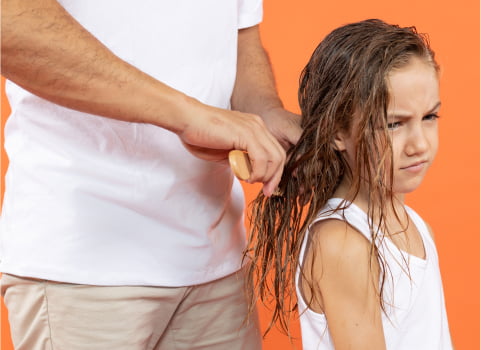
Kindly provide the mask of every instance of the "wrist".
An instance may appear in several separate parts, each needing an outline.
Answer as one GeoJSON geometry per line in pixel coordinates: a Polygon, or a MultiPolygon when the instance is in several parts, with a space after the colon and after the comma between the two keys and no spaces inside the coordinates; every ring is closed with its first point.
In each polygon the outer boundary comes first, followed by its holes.
{"type": "Polygon", "coordinates": [[[264,119],[264,116],[268,115],[275,112],[283,109],[283,105],[280,99],[276,96],[269,97],[263,96],[255,96],[257,97],[248,98],[249,102],[243,103],[233,104],[231,109],[246,113],[256,114],[257,115],[264,119]]]}
{"type": "Polygon", "coordinates": [[[196,118],[201,112],[203,105],[200,101],[177,90],[168,87],[168,92],[163,89],[154,97],[156,102],[155,107],[150,110],[153,112],[152,121],[146,120],[146,122],[150,122],[153,124],[166,129],[178,135],[183,133],[188,127],[194,123],[196,118]]]}

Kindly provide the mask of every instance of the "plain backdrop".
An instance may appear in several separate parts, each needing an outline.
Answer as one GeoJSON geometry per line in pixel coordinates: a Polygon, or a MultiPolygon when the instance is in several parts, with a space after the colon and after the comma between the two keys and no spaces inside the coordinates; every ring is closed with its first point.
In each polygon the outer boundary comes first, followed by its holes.
{"type": "MultiPolygon", "coordinates": [[[[449,321],[454,344],[457,350],[471,350],[480,348],[479,336],[480,332],[480,291],[479,228],[480,201],[479,174],[480,167],[479,80],[480,54],[479,0],[442,1],[438,0],[406,0],[402,1],[368,0],[361,1],[349,0],[328,1],[312,0],[264,0],[264,20],[261,26],[261,35],[273,66],[280,95],[288,109],[298,113],[297,92],[299,75],[314,49],[322,38],[333,29],[344,24],[369,18],[380,18],[390,23],[405,26],[416,26],[419,32],[429,33],[430,41],[442,70],[441,76],[440,147],[437,159],[421,187],[406,200],[433,228],[439,253],[449,321]]],[[[286,336],[274,329],[264,340],[265,350],[300,349],[302,344],[297,339],[291,344],[286,336]]],[[[1,303],[1,350],[12,350],[6,309],[1,303]]],[[[0,143],[3,147],[3,127],[10,112],[3,90],[4,82],[2,77],[1,106],[2,138],[0,143]]],[[[0,193],[3,193],[3,177],[9,163],[2,147],[0,193]]],[[[247,204],[253,199],[260,187],[244,184],[247,204]]],[[[264,328],[270,315],[268,307],[260,306],[261,321],[264,328]]],[[[293,320],[293,336],[300,338],[298,321],[293,320]]]]}

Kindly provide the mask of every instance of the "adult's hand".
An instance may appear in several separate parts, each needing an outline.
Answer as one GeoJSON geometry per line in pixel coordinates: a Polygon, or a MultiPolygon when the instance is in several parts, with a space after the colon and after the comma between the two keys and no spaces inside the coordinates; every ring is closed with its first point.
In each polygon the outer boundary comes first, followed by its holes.
{"type": "Polygon", "coordinates": [[[248,183],[260,182],[264,184],[263,191],[266,196],[270,196],[276,188],[281,178],[286,156],[283,148],[267,128],[263,120],[257,115],[235,111],[230,111],[204,105],[199,103],[196,109],[197,113],[192,113],[189,121],[178,135],[188,150],[197,157],[209,161],[227,161],[229,151],[234,149],[247,151],[251,162],[252,172],[248,183]]]}
{"type": "MultiPolygon", "coordinates": [[[[258,26],[247,28],[239,30],[238,43],[238,48],[237,73],[236,80],[231,101],[232,108],[239,111],[253,113],[261,117],[271,134],[282,146],[286,150],[291,146],[296,143],[301,133],[300,126],[300,117],[284,109],[281,101],[277,93],[273,74],[267,54],[262,45],[258,26]]],[[[252,158],[251,151],[248,156],[252,158]]]]}
{"type": "Polygon", "coordinates": [[[302,130],[300,126],[301,116],[286,110],[280,106],[269,110],[262,115],[263,120],[267,126],[269,130],[286,151],[299,140],[302,130]]]}

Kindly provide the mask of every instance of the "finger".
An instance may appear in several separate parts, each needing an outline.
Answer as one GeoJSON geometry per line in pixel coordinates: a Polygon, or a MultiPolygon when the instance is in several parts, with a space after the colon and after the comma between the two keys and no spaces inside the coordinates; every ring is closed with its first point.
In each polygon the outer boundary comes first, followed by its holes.
{"type": "MultiPolygon", "coordinates": [[[[237,150],[233,150],[229,152],[229,163],[235,175],[238,179],[246,181],[250,177],[252,169],[249,157],[247,153],[242,151],[237,150]]],[[[277,196],[281,196],[282,192],[280,191],[278,186],[274,187],[273,191],[269,183],[268,185],[264,186],[264,195],[269,196],[273,195],[277,196]]]]}
{"type": "MultiPolygon", "coordinates": [[[[280,181],[285,164],[286,156],[284,149],[280,145],[274,138],[269,140],[265,140],[265,148],[256,149],[254,155],[250,156],[251,163],[253,170],[248,182],[264,182],[264,187],[263,189],[266,196],[270,196],[277,187],[280,181]]],[[[269,137],[265,138],[269,139],[269,137]]]]}
{"type": "Polygon", "coordinates": [[[261,182],[266,183],[271,180],[284,164],[284,158],[283,149],[279,146],[277,142],[269,142],[263,141],[259,146],[255,147],[251,146],[247,151],[248,151],[252,168],[251,176],[249,178],[249,182],[261,182]]]}
{"type": "Polygon", "coordinates": [[[243,130],[239,135],[239,143],[235,144],[233,148],[247,151],[249,155],[252,170],[247,182],[250,183],[261,182],[267,186],[266,191],[270,194],[274,190],[270,187],[275,187],[280,180],[285,161],[285,151],[274,136],[270,132],[261,118],[256,115],[248,115],[243,117],[243,130]]]}
{"type": "Polygon", "coordinates": [[[282,176],[282,169],[281,171],[277,171],[271,179],[271,180],[266,183],[264,183],[263,188],[263,192],[266,197],[270,197],[271,196],[275,194],[273,193],[279,193],[279,189],[278,191],[280,181],[282,176]]]}

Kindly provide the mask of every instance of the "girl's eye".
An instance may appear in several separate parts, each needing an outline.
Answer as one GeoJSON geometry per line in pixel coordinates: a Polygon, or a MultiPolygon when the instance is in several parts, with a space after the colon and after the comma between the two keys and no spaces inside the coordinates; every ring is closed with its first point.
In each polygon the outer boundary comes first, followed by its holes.
{"type": "Polygon", "coordinates": [[[391,122],[393,123],[388,123],[387,126],[388,130],[393,130],[401,126],[401,122],[391,122]]]}
{"type": "Polygon", "coordinates": [[[436,114],[433,113],[433,114],[426,115],[423,119],[424,120],[430,120],[430,121],[438,119],[440,116],[436,114]]]}

